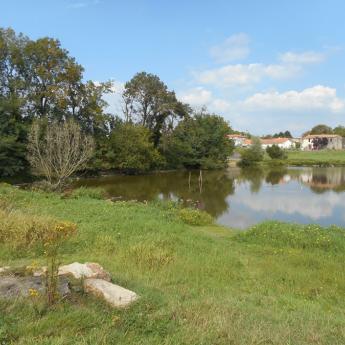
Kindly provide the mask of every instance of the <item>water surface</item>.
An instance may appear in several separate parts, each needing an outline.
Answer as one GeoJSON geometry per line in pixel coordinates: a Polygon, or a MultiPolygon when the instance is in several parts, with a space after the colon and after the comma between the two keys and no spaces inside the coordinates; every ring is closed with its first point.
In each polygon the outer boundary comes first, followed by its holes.
{"type": "Polygon", "coordinates": [[[139,200],[139,201],[160,199],[167,200],[180,200],[185,203],[191,203],[213,215],[219,224],[239,228],[244,228],[265,220],[276,220],[303,223],[317,223],[321,225],[329,225],[334,224],[345,227],[345,168],[316,168],[294,168],[267,170],[230,168],[222,171],[203,171],[201,184],[199,178],[199,171],[194,171],[190,173],[186,171],[158,173],[148,175],[132,176],[115,175],[97,178],[81,179],[76,182],[76,186],[100,186],[106,189],[111,196],[120,200],[139,200]]]}

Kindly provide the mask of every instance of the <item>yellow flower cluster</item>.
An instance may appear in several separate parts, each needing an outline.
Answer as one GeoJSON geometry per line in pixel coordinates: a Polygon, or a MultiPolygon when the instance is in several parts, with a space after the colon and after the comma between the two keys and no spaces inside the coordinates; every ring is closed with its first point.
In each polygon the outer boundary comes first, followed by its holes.
{"type": "Polygon", "coordinates": [[[34,298],[39,296],[39,294],[38,290],[31,288],[29,290],[29,296],[34,298]]]}

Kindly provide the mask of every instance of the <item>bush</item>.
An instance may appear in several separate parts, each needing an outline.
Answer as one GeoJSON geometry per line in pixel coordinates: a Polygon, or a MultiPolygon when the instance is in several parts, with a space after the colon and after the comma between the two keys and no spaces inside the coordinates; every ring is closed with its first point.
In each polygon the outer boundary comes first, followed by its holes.
{"type": "Polygon", "coordinates": [[[285,151],[278,146],[277,145],[273,145],[271,146],[266,148],[266,151],[268,155],[269,155],[271,159],[287,159],[287,155],[286,155],[285,151]]]}
{"type": "Polygon", "coordinates": [[[100,200],[105,198],[106,194],[106,192],[103,188],[97,187],[89,188],[91,187],[81,187],[72,191],[70,195],[71,198],[79,199],[80,198],[87,198],[96,199],[100,200]]]}
{"type": "Polygon", "coordinates": [[[205,212],[200,210],[188,208],[184,208],[179,211],[179,218],[185,223],[190,225],[199,226],[205,225],[212,224],[214,220],[213,220],[212,216],[205,212]]]}
{"type": "Polygon", "coordinates": [[[263,160],[264,156],[264,152],[262,148],[261,143],[259,138],[253,138],[252,140],[252,144],[249,148],[242,150],[241,155],[241,160],[238,164],[243,167],[253,165],[263,160]]]}

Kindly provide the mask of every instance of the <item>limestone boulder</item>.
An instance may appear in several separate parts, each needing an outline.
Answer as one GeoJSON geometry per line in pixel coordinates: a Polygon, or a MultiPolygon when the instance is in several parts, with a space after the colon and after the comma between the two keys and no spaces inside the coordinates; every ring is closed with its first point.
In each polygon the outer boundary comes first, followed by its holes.
{"type": "Polygon", "coordinates": [[[114,307],[121,308],[127,307],[132,303],[136,301],[140,297],[134,292],[126,289],[120,286],[111,283],[102,279],[98,279],[88,278],[90,279],[85,279],[84,284],[84,288],[85,292],[89,293],[95,296],[104,299],[108,303],[114,307]]]}
{"type": "MultiPolygon", "coordinates": [[[[15,276],[5,276],[1,277],[0,282],[0,298],[25,297],[29,296],[30,293],[30,289],[36,290],[38,293],[43,294],[45,291],[45,280],[41,277],[29,277],[31,276],[21,277],[15,276]]],[[[70,291],[68,282],[66,278],[62,277],[59,281],[58,290],[60,295],[62,296],[69,295],[70,291]]]]}
{"type": "Polygon", "coordinates": [[[0,267],[0,274],[5,273],[10,270],[10,267],[8,266],[4,266],[6,267],[0,267]]]}
{"type": "Polygon", "coordinates": [[[71,264],[62,266],[59,267],[59,276],[69,275],[76,279],[86,278],[85,279],[89,278],[102,279],[106,281],[110,281],[111,277],[109,273],[103,269],[103,267],[97,263],[87,263],[83,264],[76,262],[71,264]]]}

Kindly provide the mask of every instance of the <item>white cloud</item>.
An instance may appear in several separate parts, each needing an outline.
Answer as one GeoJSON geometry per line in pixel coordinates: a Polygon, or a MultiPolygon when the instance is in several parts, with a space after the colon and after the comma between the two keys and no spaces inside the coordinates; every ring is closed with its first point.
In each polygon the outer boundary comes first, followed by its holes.
{"type": "MultiPolygon", "coordinates": [[[[112,82],[111,91],[103,96],[103,98],[108,104],[108,108],[107,106],[106,111],[112,114],[118,115],[122,115],[123,104],[122,97],[122,93],[124,89],[124,83],[116,80],[112,80],[112,82]]],[[[100,85],[100,81],[94,81],[95,86],[96,85],[100,85]]]]}
{"type": "Polygon", "coordinates": [[[222,43],[218,45],[211,47],[210,52],[211,56],[215,59],[216,62],[223,63],[246,58],[250,52],[249,44],[250,40],[248,35],[244,33],[239,33],[233,35],[229,37],[222,43]]]}
{"type": "Polygon", "coordinates": [[[253,110],[288,110],[292,111],[301,110],[311,110],[315,109],[322,110],[326,110],[335,113],[339,112],[345,109],[345,101],[337,97],[336,89],[320,85],[317,85],[310,88],[307,88],[301,91],[292,90],[281,93],[277,91],[273,91],[261,93],[257,93],[249,97],[242,102],[242,104],[245,108],[253,110]]]}
{"type": "Polygon", "coordinates": [[[195,107],[201,107],[205,106],[211,111],[223,113],[229,110],[231,106],[229,102],[223,99],[217,98],[212,94],[212,92],[202,87],[195,87],[197,88],[190,89],[182,93],[178,94],[178,98],[182,101],[187,103],[195,107]]]}
{"type": "Polygon", "coordinates": [[[273,64],[268,65],[257,63],[253,64],[243,64],[227,65],[219,68],[203,71],[198,73],[194,73],[197,81],[201,83],[213,85],[221,88],[225,87],[240,86],[247,86],[259,83],[264,77],[277,80],[282,79],[288,79],[300,74],[301,70],[300,66],[273,64]]]}
{"type": "Polygon", "coordinates": [[[202,87],[196,87],[178,95],[181,101],[189,104],[195,106],[203,106],[209,104],[209,103],[212,99],[212,92],[202,87]]]}
{"type": "Polygon", "coordinates": [[[257,212],[266,212],[272,214],[282,212],[286,214],[299,214],[303,216],[308,217],[314,220],[318,220],[322,218],[331,216],[335,205],[342,204],[345,200],[344,195],[338,195],[334,193],[325,193],[322,198],[310,192],[308,193],[300,193],[297,198],[286,198],[285,194],[276,190],[270,190],[269,194],[260,193],[259,195],[253,197],[253,194],[249,199],[247,193],[239,194],[231,199],[233,203],[240,203],[257,212]]]}
{"type": "Polygon", "coordinates": [[[287,52],[280,55],[280,61],[281,61],[286,64],[311,64],[320,63],[324,61],[326,57],[326,55],[322,53],[310,51],[306,51],[308,52],[297,53],[291,52],[287,52]]]}
{"type": "Polygon", "coordinates": [[[101,0],[95,0],[91,1],[83,1],[75,2],[75,1],[68,4],[67,8],[76,9],[84,8],[93,5],[97,5],[101,3],[101,0]]]}

